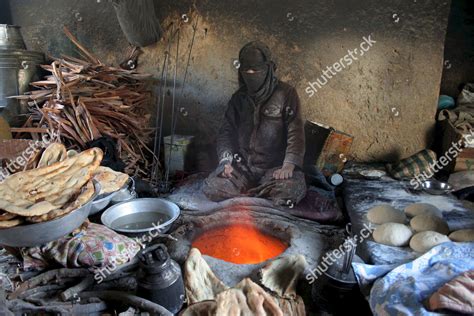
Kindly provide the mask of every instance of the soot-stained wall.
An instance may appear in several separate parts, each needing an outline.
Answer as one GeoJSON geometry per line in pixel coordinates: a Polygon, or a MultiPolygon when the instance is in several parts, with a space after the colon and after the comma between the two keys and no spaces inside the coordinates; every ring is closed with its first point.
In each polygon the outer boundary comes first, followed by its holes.
{"type": "MultiPolygon", "coordinates": [[[[252,40],[262,40],[272,49],[280,78],[296,86],[299,93],[305,118],[327,124],[354,136],[353,155],[360,161],[391,160],[410,155],[429,144],[434,121],[443,65],[443,51],[450,1],[436,0],[297,0],[293,1],[271,0],[206,0],[193,3],[189,1],[156,1],[164,29],[174,20],[175,26],[185,12],[191,20],[181,25],[177,83],[177,102],[187,116],[180,114],[177,127],[179,132],[197,134],[199,142],[211,144],[231,94],[238,88],[237,71],[232,64],[241,46],[252,40]],[[198,22],[189,70],[182,96],[181,90],[185,67],[193,32],[193,24],[198,17],[198,22]],[[360,47],[365,38],[371,41],[370,49],[362,54],[360,47]],[[312,84],[318,92],[308,90],[308,84],[316,82],[322,87],[312,84]],[[342,65],[326,68],[339,61],[342,65]]],[[[116,64],[125,58],[127,42],[121,31],[111,3],[104,0],[48,0],[44,1],[16,0],[10,2],[13,22],[23,27],[23,34],[30,49],[43,50],[55,55],[72,53],[73,47],[61,32],[65,24],[80,40],[106,63],[116,64]]],[[[142,49],[139,70],[160,77],[166,44],[166,40],[142,49]]],[[[175,55],[176,46],[174,41],[170,55],[175,55]]],[[[174,73],[171,66],[169,77],[174,73]]]]}

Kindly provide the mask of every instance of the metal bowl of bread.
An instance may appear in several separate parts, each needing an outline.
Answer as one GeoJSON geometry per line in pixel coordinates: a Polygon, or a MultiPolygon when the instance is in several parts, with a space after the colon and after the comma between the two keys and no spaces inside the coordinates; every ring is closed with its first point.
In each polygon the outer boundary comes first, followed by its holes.
{"type": "Polygon", "coordinates": [[[44,244],[62,237],[70,233],[81,225],[87,218],[93,200],[100,191],[100,185],[93,180],[93,175],[99,166],[103,155],[102,151],[97,148],[92,148],[72,157],[63,157],[49,161],[37,168],[16,173],[5,179],[0,185],[0,245],[15,247],[30,247],[44,244]]]}
{"type": "Polygon", "coordinates": [[[90,214],[91,215],[98,213],[103,210],[109,205],[113,198],[119,194],[121,190],[128,188],[130,178],[127,174],[115,171],[108,167],[100,166],[94,175],[94,179],[100,183],[101,187],[100,193],[93,202],[90,214]]]}

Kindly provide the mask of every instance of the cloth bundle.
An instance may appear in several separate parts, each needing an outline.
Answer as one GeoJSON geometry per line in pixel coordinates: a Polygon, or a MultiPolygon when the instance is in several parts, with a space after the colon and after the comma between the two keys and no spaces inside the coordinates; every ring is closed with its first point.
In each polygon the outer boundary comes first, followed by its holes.
{"type": "Polygon", "coordinates": [[[467,83],[464,87],[457,100],[457,108],[449,110],[446,109],[441,111],[438,115],[438,121],[449,120],[460,132],[465,133],[470,131],[474,125],[474,83],[467,83]]]}
{"type": "Polygon", "coordinates": [[[425,149],[397,163],[391,164],[386,164],[387,171],[396,179],[403,179],[412,178],[418,175],[423,173],[432,174],[432,170],[431,172],[430,167],[436,163],[437,155],[432,150],[425,149]]]}
{"type": "Polygon", "coordinates": [[[119,234],[102,225],[86,222],[78,229],[69,235],[41,246],[19,249],[24,262],[24,269],[42,270],[51,265],[59,265],[69,268],[89,268],[110,266],[115,265],[119,262],[124,263],[133,258],[140,249],[139,244],[133,240],[125,236],[119,234]]]}

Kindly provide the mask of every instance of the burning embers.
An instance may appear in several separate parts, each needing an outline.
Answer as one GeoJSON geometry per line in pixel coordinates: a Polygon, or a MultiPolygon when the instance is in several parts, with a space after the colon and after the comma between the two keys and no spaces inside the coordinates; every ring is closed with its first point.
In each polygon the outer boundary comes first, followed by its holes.
{"type": "Polygon", "coordinates": [[[277,256],[284,252],[289,246],[277,238],[264,233],[252,225],[242,224],[232,224],[227,226],[215,227],[203,233],[192,242],[192,247],[199,249],[201,253],[218,259],[237,264],[255,264],[260,263],[277,256]]]}

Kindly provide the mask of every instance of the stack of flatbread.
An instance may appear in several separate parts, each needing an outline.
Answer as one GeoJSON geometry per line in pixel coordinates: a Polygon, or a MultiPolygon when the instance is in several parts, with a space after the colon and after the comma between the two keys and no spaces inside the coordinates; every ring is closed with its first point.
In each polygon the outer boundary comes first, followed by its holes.
{"type": "Polygon", "coordinates": [[[123,188],[130,178],[127,174],[115,171],[109,167],[101,166],[97,170],[94,175],[94,179],[100,183],[101,187],[100,194],[107,194],[115,192],[123,188]]]}
{"type": "Polygon", "coordinates": [[[95,191],[92,179],[99,166],[103,156],[102,150],[95,148],[89,149],[71,157],[67,156],[60,144],[52,144],[44,151],[37,168],[16,173],[6,179],[0,185],[0,228],[4,228],[16,226],[26,221],[35,223],[51,220],[65,215],[78,208],[90,200],[95,191]]]}
{"type": "MultiPolygon", "coordinates": [[[[123,188],[130,178],[127,174],[115,171],[109,167],[101,166],[94,172],[94,179],[98,181],[101,187],[100,195],[113,193],[123,188]]],[[[42,167],[50,165],[56,162],[61,161],[69,157],[72,157],[78,154],[76,151],[72,150],[67,151],[65,146],[60,143],[53,143],[47,147],[41,156],[41,158],[38,163],[37,167],[42,167]]]]}

